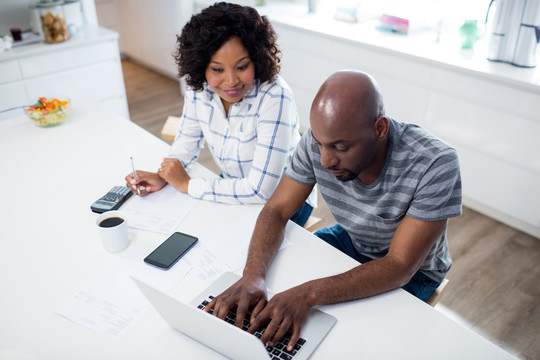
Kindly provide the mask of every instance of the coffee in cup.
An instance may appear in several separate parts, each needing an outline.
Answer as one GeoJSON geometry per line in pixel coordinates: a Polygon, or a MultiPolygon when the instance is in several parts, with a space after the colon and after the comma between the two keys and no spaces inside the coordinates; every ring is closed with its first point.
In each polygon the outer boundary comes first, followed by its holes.
{"type": "Polygon", "coordinates": [[[96,219],[96,224],[104,249],[111,253],[115,253],[124,250],[129,244],[127,232],[127,223],[125,215],[120,211],[112,210],[114,211],[109,211],[102,214],[96,219]]]}
{"type": "Polygon", "coordinates": [[[120,217],[110,217],[101,221],[99,224],[100,227],[108,228],[117,226],[124,222],[124,219],[120,217]]]}

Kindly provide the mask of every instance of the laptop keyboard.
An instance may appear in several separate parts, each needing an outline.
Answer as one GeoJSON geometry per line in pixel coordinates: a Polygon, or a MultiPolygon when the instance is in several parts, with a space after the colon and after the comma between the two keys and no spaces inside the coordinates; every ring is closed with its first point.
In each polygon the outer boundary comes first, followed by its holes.
{"type": "MultiPolygon", "coordinates": [[[[287,345],[292,334],[288,332],[273,346],[265,346],[272,360],[286,360],[293,359],[299,350],[304,346],[307,341],[302,338],[298,339],[292,351],[287,351],[287,345]]],[[[224,320],[234,325],[236,317],[236,307],[231,309],[224,320]]],[[[251,316],[251,310],[246,314],[246,318],[243,323],[242,329],[248,331],[250,324],[248,320],[251,316]]],[[[197,308],[204,310],[205,308],[214,297],[210,295],[207,300],[204,300],[197,308]]],[[[256,337],[260,338],[266,327],[264,326],[257,330],[254,334],[256,337]]],[[[213,308],[208,312],[213,314],[213,308]]]]}

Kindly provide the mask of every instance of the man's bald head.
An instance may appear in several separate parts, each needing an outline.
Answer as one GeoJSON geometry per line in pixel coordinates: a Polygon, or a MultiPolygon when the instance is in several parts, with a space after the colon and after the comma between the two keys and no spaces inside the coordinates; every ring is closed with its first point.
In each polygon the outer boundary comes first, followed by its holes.
{"type": "Polygon", "coordinates": [[[321,155],[320,159],[321,165],[334,175],[339,181],[346,181],[357,178],[365,184],[369,184],[376,180],[384,165],[388,146],[388,134],[389,124],[388,119],[385,115],[382,97],[377,84],[373,78],[366,73],[348,70],[338,72],[330,76],[322,85],[313,102],[310,115],[311,133],[321,155]]]}
{"type": "Polygon", "coordinates": [[[342,126],[344,122],[354,125],[350,122],[354,121],[356,125],[370,125],[378,118],[385,115],[383,100],[377,82],[369,75],[360,71],[350,70],[346,70],[333,73],[323,84],[319,90],[313,102],[311,109],[312,114],[318,119],[323,119],[330,122],[335,126],[342,126]]]}

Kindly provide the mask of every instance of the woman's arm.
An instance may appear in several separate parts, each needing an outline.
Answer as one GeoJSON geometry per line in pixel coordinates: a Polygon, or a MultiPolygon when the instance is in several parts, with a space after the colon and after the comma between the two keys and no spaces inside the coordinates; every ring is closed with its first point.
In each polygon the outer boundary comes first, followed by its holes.
{"type": "Polygon", "coordinates": [[[166,157],[178,159],[186,169],[189,169],[196,161],[204,144],[204,136],[196,112],[196,96],[201,96],[191,91],[187,91],[184,100],[183,114],[180,120],[180,124],[179,131],[166,157]]]}
{"type": "Polygon", "coordinates": [[[265,203],[274,191],[281,177],[288,162],[289,155],[295,147],[299,138],[298,130],[298,119],[296,107],[291,94],[280,87],[281,91],[267,92],[259,112],[256,131],[257,137],[253,159],[250,169],[243,178],[206,180],[198,178],[190,180],[188,193],[194,197],[204,199],[226,203],[241,204],[265,203]]]}

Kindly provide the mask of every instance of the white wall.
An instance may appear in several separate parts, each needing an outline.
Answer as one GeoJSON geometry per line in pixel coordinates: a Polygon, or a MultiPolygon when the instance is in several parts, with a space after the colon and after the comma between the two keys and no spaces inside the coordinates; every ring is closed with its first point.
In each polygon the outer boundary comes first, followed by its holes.
{"type": "Polygon", "coordinates": [[[172,55],[176,49],[176,37],[193,13],[193,2],[184,0],[162,0],[158,1],[136,0],[96,0],[97,13],[100,25],[110,28],[120,33],[119,41],[120,52],[137,62],[168,77],[176,79],[177,75],[176,65],[172,55]]]}

